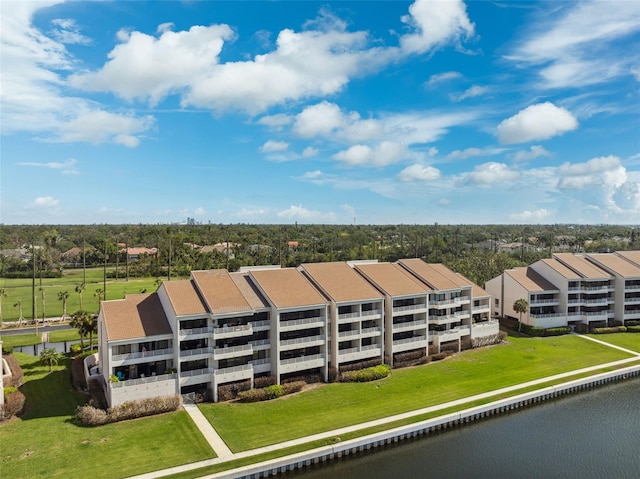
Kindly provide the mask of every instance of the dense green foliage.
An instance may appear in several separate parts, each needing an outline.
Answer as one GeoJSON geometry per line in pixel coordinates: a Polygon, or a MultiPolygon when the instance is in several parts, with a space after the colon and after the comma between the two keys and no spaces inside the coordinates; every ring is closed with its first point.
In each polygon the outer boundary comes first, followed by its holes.
{"type": "Polygon", "coordinates": [[[342,372],[340,380],[343,382],[367,382],[385,378],[390,374],[391,370],[390,366],[383,364],[381,365],[375,366],[359,370],[342,372]]]}

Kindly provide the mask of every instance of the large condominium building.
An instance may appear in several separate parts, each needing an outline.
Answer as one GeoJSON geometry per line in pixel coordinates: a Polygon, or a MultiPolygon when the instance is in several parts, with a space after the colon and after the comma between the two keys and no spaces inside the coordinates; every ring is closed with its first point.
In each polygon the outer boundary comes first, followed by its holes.
{"type": "Polygon", "coordinates": [[[501,275],[487,282],[485,288],[494,298],[492,310],[494,316],[506,316],[519,319],[520,315],[513,308],[515,301],[521,298],[528,301],[529,311],[521,316],[523,323],[533,326],[546,328],[596,322],[640,320],[640,251],[622,251],[622,252],[599,254],[576,254],[566,253],[556,254],[550,259],[543,259],[529,266],[507,270],[501,275]]]}
{"type": "Polygon", "coordinates": [[[164,282],[154,294],[127,295],[123,300],[103,301],[98,319],[100,344],[98,361],[108,403],[113,406],[128,400],[208,390],[217,401],[219,386],[251,381],[260,376],[274,376],[278,383],[293,377],[313,375],[327,381],[330,369],[338,371],[354,364],[371,361],[393,363],[396,354],[411,351],[427,354],[430,345],[439,350],[444,344],[459,349],[463,337],[493,336],[499,332],[497,322],[489,319],[490,296],[485,291],[441,265],[429,265],[420,260],[404,260],[395,264],[366,262],[305,264],[297,268],[257,268],[232,274],[225,270],[193,271],[189,280],[164,282]]]}

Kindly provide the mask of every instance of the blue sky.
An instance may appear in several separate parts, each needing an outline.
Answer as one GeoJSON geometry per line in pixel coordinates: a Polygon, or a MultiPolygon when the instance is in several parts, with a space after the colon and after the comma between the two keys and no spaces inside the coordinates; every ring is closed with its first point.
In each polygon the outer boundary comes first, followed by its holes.
{"type": "Polygon", "coordinates": [[[201,223],[333,223],[341,224],[576,223],[640,224],[640,2],[404,1],[272,1],[168,1],[14,2],[1,0],[1,190],[0,221],[6,224],[107,223],[173,223],[192,218],[201,223]]]}

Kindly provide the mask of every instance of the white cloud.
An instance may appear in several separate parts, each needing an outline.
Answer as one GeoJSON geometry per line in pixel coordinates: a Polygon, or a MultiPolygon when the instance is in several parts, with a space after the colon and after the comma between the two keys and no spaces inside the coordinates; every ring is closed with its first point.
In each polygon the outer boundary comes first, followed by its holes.
{"type": "Polygon", "coordinates": [[[445,198],[440,198],[437,203],[442,206],[447,206],[451,204],[451,202],[449,199],[445,198]]]}
{"type": "Polygon", "coordinates": [[[33,205],[37,207],[46,208],[51,208],[59,205],[59,200],[51,196],[44,196],[42,197],[38,197],[34,200],[33,205]]]}
{"type": "Polygon", "coordinates": [[[309,146],[304,149],[302,153],[302,157],[305,158],[309,158],[317,156],[319,154],[319,150],[315,148],[309,146]]]}
{"type": "Polygon", "coordinates": [[[509,219],[516,222],[531,223],[540,223],[551,215],[551,212],[546,209],[542,208],[533,211],[527,210],[509,215],[509,219]]]}
{"type": "Polygon", "coordinates": [[[510,169],[506,164],[494,162],[488,162],[475,167],[473,171],[464,175],[464,179],[472,184],[483,185],[489,185],[497,183],[501,183],[512,182],[519,178],[519,173],[510,169]]]}
{"type": "Polygon", "coordinates": [[[159,25],[158,26],[156,31],[161,34],[170,31],[174,28],[174,23],[172,22],[166,22],[159,25]]]}
{"type": "Polygon", "coordinates": [[[264,208],[253,208],[255,209],[242,208],[241,210],[232,215],[232,216],[243,219],[247,220],[248,219],[252,219],[263,220],[268,213],[269,213],[268,209],[264,208]]]}
{"type": "Polygon", "coordinates": [[[440,171],[436,168],[430,166],[426,166],[419,164],[414,164],[402,170],[398,175],[398,179],[402,181],[431,181],[436,180],[440,178],[440,171]]]}
{"type": "Polygon", "coordinates": [[[427,88],[432,88],[437,85],[441,83],[446,82],[464,77],[461,73],[454,71],[449,71],[438,74],[431,75],[424,85],[427,88]]]}
{"type": "Polygon", "coordinates": [[[79,174],[79,171],[75,167],[77,160],[72,158],[64,162],[18,162],[17,165],[22,166],[26,166],[46,168],[58,170],[61,170],[61,173],[66,175],[73,174],[79,174]]]}
{"type": "Polygon", "coordinates": [[[194,215],[197,216],[202,216],[206,215],[207,211],[203,207],[199,207],[194,210],[194,215]]]}
{"type": "Polygon", "coordinates": [[[318,104],[306,107],[302,112],[296,115],[293,127],[293,132],[298,136],[304,138],[312,138],[318,136],[325,136],[329,135],[339,128],[344,126],[347,120],[341,111],[338,105],[325,101],[318,104]]]}
{"type": "Polygon", "coordinates": [[[50,22],[54,27],[51,32],[54,39],[64,44],[75,44],[88,45],[92,43],[91,39],[81,34],[81,30],[80,28],[73,19],[55,19],[50,22]]]}
{"type": "Polygon", "coordinates": [[[534,145],[529,148],[529,150],[521,150],[516,152],[513,156],[513,162],[522,162],[531,160],[543,156],[548,157],[552,154],[543,147],[539,145],[534,145]]]}
{"type": "Polygon", "coordinates": [[[355,145],[345,150],[336,153],[333,158],[342,163],[348,166],[363,166],[380,167],[395,163],[403,159],[406,155],[406,148],[405,144],[385,141],[373,147],[366,145],[355,145]]]}
{"type": "Polygon", "coordinates": [[[462,150],[455,150],[447,155],[445,159],[454,160],[465,160],[472,157],[481,156],[492,156],[500,154],[506,151],[502,148],[483,148],[472,147],[462,150]]]}
{"type": "Polygon", "coordinates": [[[56,142],[85,142],[100,143],[111,141],[129,147],[136,147],[139,143],[139,139],[133,135],[142,133],[150,129],[155,124],[155,120],[152,116],[140,117],[129,116],[96,110],[77,114],[77,117],[59,126],[57,137],[50,140],[56,142]]]}
{"type": "Polygon", "coordinates": [[[261,124],[276,130],[281,130],[285,126],[289,125],[293,121],[292,117],[286,114],[276,114],[262,117],[256,121],[257,124],[261,124]]]}
{"type": "Polygon", "coordinates": [[[306,209],[301,205],[291,205],[289,208],[278,212],[277,217],[285,219],[305,222],[328,221],[330,222],[335,221],[336,217],[335,213],[331,212],[323,212],[306,209]]]}
{"type": "Polygon", "coordinates": [[[484,95],[489,91],[489,87],[476,85],[474,85],[469,88],[463,92],[459,94],[451,94],[450,96],[451,100],[455,102],[459,102],[469,98],[472,98],[484,95]]]}
{"type": "Polygon", "coordinates": [[[578,121],[569,111],[564,108],[556,106],[550,102],[543,103],[532,105],[522,110],[515,115],[502,121],[497,128],[498,139],[504,144],[522,143],[537,140],[542,140],[561,135],[569,131],[575,130],[578,126],[578,121]]]}
{"type": "Polygon", "coordinates": [[[282,141],[277,141],[269,140],[260,147],[260,151],[264,153],[277,152],[286,151],[289,147],[289,143],[282,141]]]}
{"type": "Polygon", "coordinates": [[[628,48],[617,48],[629,36],[640,31],[640,3],[633,1],[605,2],[599,1],[586,1],[563,5],[560,9],[550,10],[551,15],[541,14],[537,23],[526,33],[525,37],[508,57],[518,62],[540,68],[539,72],[543,80],[543,86],[551,88],[576,87],[605,82],[621,75],[627,75],[631,67],[637,64],[639,57],[638,52],[628,48]]]}
{"type": "Polygon", "coordinates": [[[409,8],[410,14],[403,16],[401,20],[416,31],[400,38],[401,48],[408,53],[423,53],[446,44],[459,44],[461,38],[468,38],[474,36],[474,24],[470,22],[466,10],[466,5],[460,0],[450,0],[434,2],[427,0],[417,0],[409,8]]]}
{"type": "Polygon", "coordinates": [[[622,165],[619,158],[614,156],[594,158],[584,163],[565,163],[558,168],[558,174],[559,178],[558,185],[559,189],[583,189],[588,187],[601,185],[607,187],[618,188],[626,182],[626,170],[622,165]]]}

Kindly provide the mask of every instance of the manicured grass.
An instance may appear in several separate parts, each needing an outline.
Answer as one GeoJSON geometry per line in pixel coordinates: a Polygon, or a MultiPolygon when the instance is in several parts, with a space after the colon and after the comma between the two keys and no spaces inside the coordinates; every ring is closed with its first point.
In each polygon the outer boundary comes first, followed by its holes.
{"type": "Polygon", "coordinates": [[[254,404],[224,403],[202,405],[201,409],[231,449],[238,452],[401,413],[560,373],[630,357],[626,353],[574,336],[545,338],[522,338],[510,337],[508,344],[464,352],[444,361],[419,367],[393,371],[390,377],[383,380],[365,384],[345,383],[324,385],[309,391],[277,400],[254,404]]]}
{"type": "MultiPolygon", "coordinates": [[[[42,287],[45,292],[45,308],[46,317],[60,317],[62,313],[62,302],[57,298],[58,292],[68,291],[67,310],[68,315],[80,309],[80,296],[75,290],[75,286],[83,282],[83,269],[73,269],[65,270],[61,278],[42,278],[42,287]]],[[[18,301],[22,302],[23,315],[27,321],[32,319],[32,299],[31,278],[1,278],[0,287],[4,289],[8,297],[2,298],[2,321],[17,321],[19,316],[18,308],[13,306],[18,301]]],[[[128,282],[123,279],[107,279],[107,299],[122,299],[125,294],[139,293],[143,291],[154,292],[157,288],[154,277],[146,277],[144,278],[130,278],[128,282]]],[[[95,294],[97,289],[103,289],[103,268],[92,268],[86,270],[86,286],[83,292],[83,308],[88,311],[97,312],[99,308],[98,298],[95,294]]],[[[38,318],[42,319],[42,303],[39,278],[36,278],[36,301],[38,318]]],[[[124,276],[124,266],[121,272],[124,276]]]]}
{"type": "Polygon", "coordinates": [[[24,334],[20,335],[2,336],[3,348],[8,350],[11,348],[19,346],[27,346],[41,343],[41,334],[24,334]]]}
{"type": "Polygon", "coordinates": [[[87,399],[70,388],[69,358],[48,373],[47,369],[40,366],[37,359],[27,355],[15,353],[25,372],[25,384],[21,389],[27,398],[26,412],[23,417],[0,425],[0,442],[3,446],[0,458],[0,469],[2,477],[17,479],[38,477],[61,478],[80,476],[109,479],[120,478],[186,463],[215,457],[211,449],[188,416],[184,411],[92,428],[79,427],[70,420],[76,406],[83,403],[87,399]]]}
{"type": "Polygon", "coordinates": [[[618,333],[614,334],[590,334],[589,337],[621,347],[640,353],[640,333],[618,333]]]}
{"type": "MultiPolygon", "coordinates": [[[[79,333],[77,329],[69,329],[71,330],[54,331],[49,333],[49,342],[54,342],[75,341],[80,340],[79,333]]],[[[97,334],[94,334],[94,342],[96,339],[97,334]]],[[[85,338],[85,341],[88,345],[88,338],[85,338]]]]}

